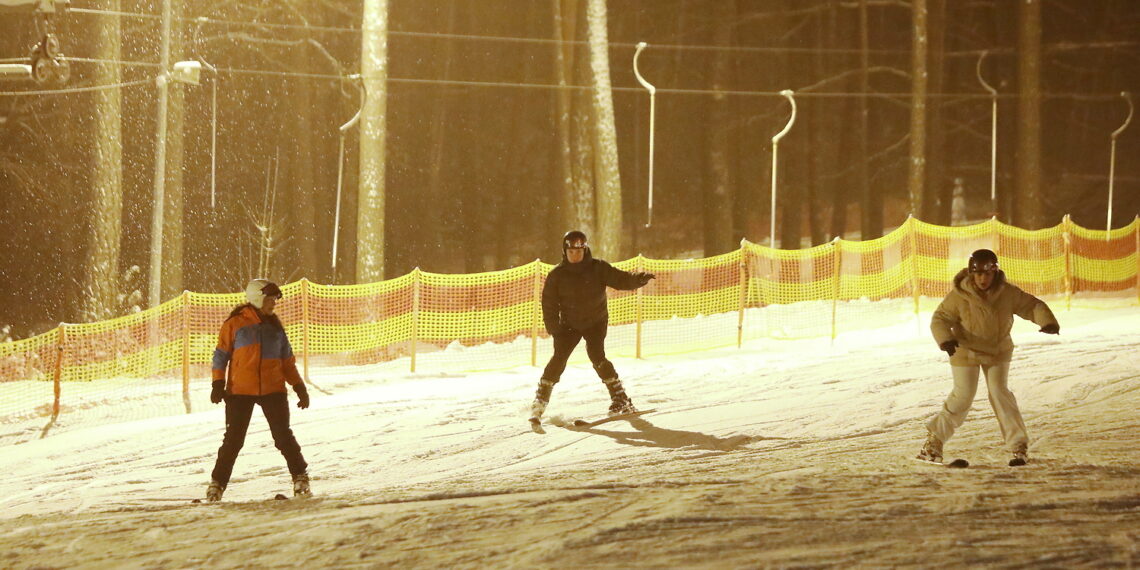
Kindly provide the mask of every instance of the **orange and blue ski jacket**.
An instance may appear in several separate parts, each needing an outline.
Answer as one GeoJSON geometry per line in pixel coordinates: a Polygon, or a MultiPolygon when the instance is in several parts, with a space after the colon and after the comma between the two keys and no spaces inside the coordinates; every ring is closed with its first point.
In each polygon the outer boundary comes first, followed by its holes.
{"type": "Polygon", "coordinates": [[[285,384],[296,385],[304,383],[296,369],[296,360],[286,334],[276,318],[265,318],[252,306],[245,306],[224,322],[220,331],[218,343],[212,361],[212,380],[227,380],[227,393],[235,395],[264,395],[286,391],[285,384]]]}

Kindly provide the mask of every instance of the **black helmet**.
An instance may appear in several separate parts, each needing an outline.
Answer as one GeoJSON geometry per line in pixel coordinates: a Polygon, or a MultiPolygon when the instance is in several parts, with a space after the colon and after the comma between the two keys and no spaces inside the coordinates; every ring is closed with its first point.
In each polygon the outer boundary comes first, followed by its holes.
{"type": "Polygon", "coordinates": [[[564,251],[568,249],[573,245],[574,247],[588,248],[587,238],[584,232],[577,230],[570,230],[564,236],[562,242],[563,249],[564,251]],[[575,245],[573,244],[581,244],[579,245],[575,245]]]}
{"type": "Polygon", "coordinates": [[[990,271],[999,271],[999,265],[996,253],[988,249],[980,249],[973,252],[969,260],[968,268],[971,273],[980,273],[990,271]]]}

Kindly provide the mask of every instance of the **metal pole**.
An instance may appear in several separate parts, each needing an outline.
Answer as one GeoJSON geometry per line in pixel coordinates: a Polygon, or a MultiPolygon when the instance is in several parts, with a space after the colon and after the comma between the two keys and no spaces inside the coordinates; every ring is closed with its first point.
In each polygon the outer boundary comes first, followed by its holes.
{"type": "Polygon", "coordinates": [[[150,273],[148,299],[150,307],[157,307],[161,302],[161,293],[163,250],[163,234],[165,198],[165,180],[168,90],[167,85],[169,80],[172,9],[170,0],[163,0],[161,69],[157,79],[158,92],[158,107],[154,177],[150,254],[150,273]]]}
{"type": "Polygon", "coordinates": [[[337,265],[337,256],[342,192],[345,138],[349,129],[358,123],[367,99],[367,91],[360,74],[353,74],[347,78],[358,82],[361,93],[361,100],[360,107],[355,115],[347,122],[339,127],[340,139],[338,157],[338,171],[333,241],[331,256],[331,266],[335,273],[337,265]]]}
{"type": "Polygon", "coordinates": [[[997,98],[998,92],[985,81],[981,74],[981,69],[982,63],[988,52],[988,50],[982,52],[976,67],[976,71],[977,77],[982,85],[991,94],[991,205],[992,215],[996,216],[997,212],[996,193],[996,162],[997,140],[997,113],[998,115],[997,98]]]}
{"type": "Polygon", "coordinates": [[[1109,241],[1109,232],[1111,229],[1113,198],[1116,146],[1117,138],[1130,124],[1133,114],[1133,106],[1130,94],[1129,92],[1122,92],[1121,96],[1125,99],[1129,106],[1129,113],[1124,124],[1112,133],[1111,138],[1110,165],[1106,228],[1106,241],[1109,241]]]}
{"type": "Polygon", "coordinates": [[[797,109],[793,91],[791,90],[784,90],[779,93],[788,99],[791,105],[792,109],[791,115],[785,127],[771,139],[773,147],[772,154],[771,205],[770,242],[770,247],[776,248],[775,233],[776,210],[778,154],[778,143],[790,130],[794,123],[797,109]]]}
{"type": "Polygon", "coordinates": [[[635,52],[633,64],[635,76],[642,86],[649,92],[650,98],[650,116],[649,139],[648,162],[648,204],[646,229],[651,227],[652,220],[653,198],[654,150],[655,128],[655,94],[656,88],[644,79],[640,73],[638,67],[638,60],[641,53],[647,46],[647,42],[639,42],[635,52]]]}

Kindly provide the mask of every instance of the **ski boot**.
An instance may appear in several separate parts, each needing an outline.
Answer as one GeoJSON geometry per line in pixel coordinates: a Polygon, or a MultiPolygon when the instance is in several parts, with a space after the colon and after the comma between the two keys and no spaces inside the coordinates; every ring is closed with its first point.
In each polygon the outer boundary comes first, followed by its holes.
{"type": "Polygon", "coordinates": [[[943,444],[933,432],[929,432],[928,437],[922,448],[916,458],[922,460],[937,463],[942,463],[943,459],[943,455],[942,450],[943,444]]]}
{"type": "Polygon", "coordinates": [[[615,377],[603,381],[609,391],[611,399],[611,404],[608,411],[609,416],[614,416],[632,413],[637,411],[631,400],[625,392],[619,379],[615,377]]]}
{"type": "Polygon", "coordinates": [[[541,418],[548,404],[554,385],[558,380],[554,379],[541,378],[539,384],[536,395],[531,407],[531,413],[529,420],[532,430],[540,434],[544,432],[541,426],[541,418]]]}
{"type": "Polygon", "coordinates": [[[531,414],[529,420],[532,424],[537,424],[541,422],[541,418],[549,402],[536,398],[531,406],[531,414]]]}
{"type": "Polygon", "coordinates": [[[1014,447],[1012,458],[1009,462],[1009,466],[1013,467],[1026,465],[1028,460],[1027,451],[1027,444],[1021,442],[1014,447]]]}
{"type": "Polygon", "coordinates": [[[206,491],[206,500],[209,502],[217,502],[221,500],[226,487],[217,481],[215,480],[211,480],[206,491]]]}
{"type": "Polygon", "coordinates": [[[303,473],[292,475],[293,482],[294,496],[311,496],[310,481],[307,471],[303,473]]]}

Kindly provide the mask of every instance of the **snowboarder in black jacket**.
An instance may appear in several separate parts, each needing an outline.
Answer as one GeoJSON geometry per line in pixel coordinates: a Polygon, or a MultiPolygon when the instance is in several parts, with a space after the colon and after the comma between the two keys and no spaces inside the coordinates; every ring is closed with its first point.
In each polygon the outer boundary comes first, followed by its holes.
{"type": "Polygon", "coordinates": [[[606,358],[604,342],[608,329],[608,315],[606,287],[622,290],[633,290],[643,286],[656,276],[649,273],[631,273],[616,268],[606,261],[593,258],[584,232],[574,230],[566,233],[562,241],[563,259],[548,275],[542,293],[541,301],[545,326],[553,341],[554,352],[542,375],[532,408],[530,421],[537,426],[549,401],[554,384],[558,382],[570,355],[581,340],[585,338],[588,356],[596,372],[608,389],[612,401],[608,414],[614,415],[636,411],[630,399],[626,394],[611,361],[606,358]]]}

